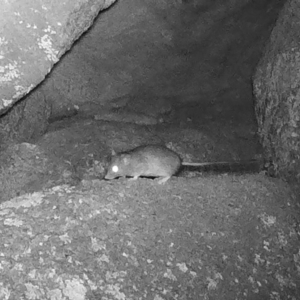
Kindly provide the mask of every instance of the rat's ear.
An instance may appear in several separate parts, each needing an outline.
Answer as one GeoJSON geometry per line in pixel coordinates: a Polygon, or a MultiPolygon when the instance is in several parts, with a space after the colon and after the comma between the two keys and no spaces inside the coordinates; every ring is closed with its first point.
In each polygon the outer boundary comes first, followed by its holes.
{"type": "Polygon", "coordinates": [[[111,155],[114,156],[116,155],[116,153],[114,149],[111,150],[111,155]]]}

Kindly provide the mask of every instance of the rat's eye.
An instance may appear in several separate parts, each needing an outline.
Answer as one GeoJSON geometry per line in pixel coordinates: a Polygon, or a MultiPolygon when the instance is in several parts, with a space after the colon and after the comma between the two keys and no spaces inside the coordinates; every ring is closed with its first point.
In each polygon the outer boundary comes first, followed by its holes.
{"type": "Polygon", "coordinates": [[[112,169],[112,172],[117,173],[119,170],[118,166],[114,165],[111,169],[112,169]]]}

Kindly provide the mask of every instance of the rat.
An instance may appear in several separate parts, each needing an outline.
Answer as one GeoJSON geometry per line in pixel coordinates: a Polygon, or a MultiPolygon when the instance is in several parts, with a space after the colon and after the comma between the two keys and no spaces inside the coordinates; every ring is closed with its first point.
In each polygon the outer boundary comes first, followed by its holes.
{"type": "MultiPolygon", "coordinates": [[[[162,145],[141,145],[131,150],[119,153],[113,153],[104,178],[109,180],[121,177],[133,177],[132,180],[135,180],[139,177],[162,177],[157,183],[163,184],[173,176],[177,174],[180,169],[184,166],[194,168],[207,166],[226,165],[243,165],[242,162],[206,162],[199,163],[187,162],[183,162],[180,156],[174,151],[162,145]]],[[[245,161],[244,163],[255,162],[257,163],[257,160],[253,160],[249,161],[245,161]]]]}

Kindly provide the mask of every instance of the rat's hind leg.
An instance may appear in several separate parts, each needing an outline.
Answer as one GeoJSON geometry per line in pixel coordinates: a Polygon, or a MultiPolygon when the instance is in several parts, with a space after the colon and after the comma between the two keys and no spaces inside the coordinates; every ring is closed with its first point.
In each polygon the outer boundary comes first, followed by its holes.
{"type": "Polygon", "coordinates": [[[158,184],[165,184],[165,182],[169,180],[171,177],[172,176],[166,176],[168,177],[164,177],[158,181],[158,184]]]}

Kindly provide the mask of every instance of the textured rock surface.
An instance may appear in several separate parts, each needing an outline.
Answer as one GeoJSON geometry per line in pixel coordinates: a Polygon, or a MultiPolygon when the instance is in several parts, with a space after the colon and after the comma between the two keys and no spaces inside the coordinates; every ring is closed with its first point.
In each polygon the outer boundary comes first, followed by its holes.
{"type": "Polygon", "coordinates": [[[0,122],[0,137],[1,141],[0,148],[5,148],[5,145],[15,142],[20,142],[25,141],[34,140],[44,134],[48,127],[48,121],[51,115],[51,103],[47,101],[43,93],[39,92],[37,89],[34,93],[30,93],[13,106],[9,111],[9,112],[2,116],[0,122]]]}
{"type": "Polygon", "coordinates": [[[18,195],[35,191],[47,187],[51,187],[58,184],[72,183],[68,179],[71,179],[70,165],[65,161],[59,159],[51,153],[44,151],[41,147],[27,143],[20,143],[7,148],[6,151],[2,151],[0,157],[0,183],[0,203],[8,200],[18,195]]]}
{"type": "Polygon", "coordinates": [[[76,39],[90,26],[100,10],[105,8],[112,4],[115,0],[89,0],[41,1],[18,1],[5,1],[1,2],[0,19],[0,98],[0,113],[5,111],[15,103],[19,99],[33,89],[36,85],[42,81],[53,66],[59,59],[71,46],[76,39]]]}
{"type": "Polygon", "coordinates": [[[259,127],[259,133],[262,144],[268,157],[274,161],[275,168],[278,173],[287,178],[299,178],[300,174],[300,46],[300,3],[296,0],[292,0],[287,2],[281,13],[264,53],[263,58],[261,59],[254,77],[254,92],[256,100],[255,109],[259,127]]]}
{"type": "Polygon", "coordinates": [[[299,210],[286,185],[281,182],[259,175],[240,177],[227,176],[190,179],[172,179],[163,187],[155,181],[143,179],[135,181],[116,181],[109,184],[102,181],[84,182],[80,188],[58,186],[49,190],[21,196],[0,205],[1,258],[0,281],[0,297],[7,300],[24,299],[117,300],[218,299],[227,300],[296,299],[300,298],[299,273],[300,264],[299,241],[299,210]]]}

